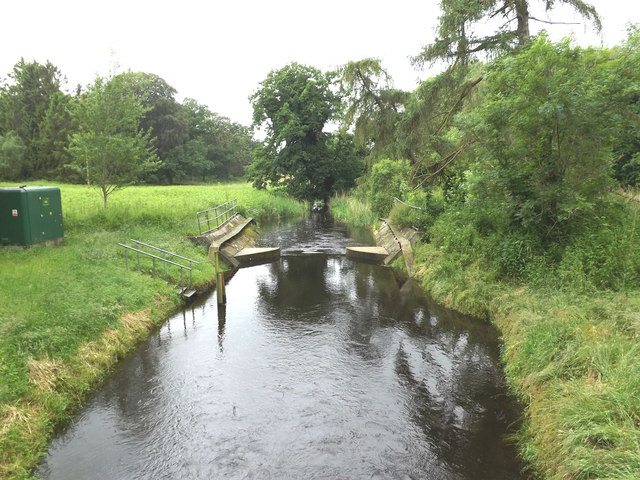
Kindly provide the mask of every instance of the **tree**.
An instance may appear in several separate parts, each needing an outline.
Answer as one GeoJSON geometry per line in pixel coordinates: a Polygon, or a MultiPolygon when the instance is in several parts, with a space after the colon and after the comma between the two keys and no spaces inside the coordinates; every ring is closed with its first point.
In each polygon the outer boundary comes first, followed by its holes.
{"type": "Polygon", "coordinates": [[[631,26],[627,41],[621,47],[614,49],[615,61],[615,73],[609,77],[618,82],[617,86],[611,88],[612,92],[612,99],[615,100],[615,105],[624,107],[619,112],[614,147],[614,176],[624,186],[638,186],[640,182],[640,81],[637,76],[640,71],[640,28],[631,26]]]}
{"type": "Polygon", "coordinates": [[[95,185],[101,190],[104,208],[107,208],[107,197],[116,190],[137,181],[141,174],[157,167],[156,156],[153,148],[150,144],[150,133],[140,129],[139,124],[145,113],[145,109],[128,82],[121,75],[105,79],[98,76],[85,95],[79,98],[73,109],[73,116],[79,127],[79,131],[72,135],[69,149],[72,157],[71,167],[84,175],[88,183],[95,185]]]}
{"type": "Polygon", "coordinates": [[[558,44],[551,43],[543,34],[529,48],[515,55],[502,58],[494,62],[486,80],[487,93],[481,106],[470,113],[460,115],[461,127],[476,136],[477,161],[467,178],[474,201],[494,204],[510,216],[512,229],[524,231],[546,243],[564,238],[581,219],[588,218],[600,198],[605,197],[611,184],[612,145],[623,115],[623,98],[616,92],[623,87],[607,52],[572,48],[568,40],[558,44]]]}
{"type": "MultiPolygon", "coordinates": [[[[249,98],[253,104],[253,126],[266,129],[266,140],[254,150],[254,163],[249,167],[248,177],[256,188],[280,188],[296,198],[311,201],[318,199],[327,200],[334,190],[338,179],[335,174],[335,158],[330,151],[329,142],[330,136],[323,131],[326,123],[334,117],[340,105],[340,98],[332,89],[333,72],[324,74],[312,67],[292,63],[279,70],[270,72],[258,91],[249,98]]],[[[353,162],[355,158],[343,158],[338,161],[353,162]]]]}
{"type": "Polygon", "coordinates": [[[168,159],[164,161],[163,172],[172,176],[170,181],[197,177],[205,181],[208,176],[214,176],[219,179],[225,179],[233,177],[241,177],[244,173],[244,167],[251,162],[251,152],[254,147],[254,143],[249,128],[233,122],[227,118],[210,111],[208,107],[192,99],[185,99],[183,109],[186,120],[189,141],[173,149],[168,159]]]}
{"type": "Polygon", "coordinates": [[[183,145],[189,138],[188,125],[184,107],[175,100],[176,90],[158,75],[147,73],[129,71],[119,75],[131,88],[144,107],[145,113],[140,122],[140,128],[151,133],[154,144],[160,163],[159,168],[153,175],[164,176],[168,183],[172,183],[176,172],[169,166],[165,167],[170,161],[170,153],[175,147],[183,145]]]}
{"type": "Polygon", "coordinates": [[[357,144],[364,146],[369,150],[371,158],[380,158],[385,156],[414,158],[411,151],[397,152],[395,137],[397,123],[410,94],[406,92],[392,88],[392,80],[378,59],[366,58],[359,61],[349,62],[338,69],[341,95],[346,99],[346,109],[343,120],[345,128],[354,127],[354,137],[357,144]]]}
{"type": "MultiPolygon", "coordinates": [[[[490,55],[510,50],[516,45],[522,46],[530,40],[530,21],[543,21],[530,15],[532,0],[440,0],[442,14],[439,18],[436,41],[426,46],[420,54],[413,59],[414,63],[422,65],[440,60],[462,64],[466,64],[478,53],[490,55]],[[495,25],[494,33],[484,36],[475,35],[474,25],[495,25]]],[[[599,32],[601,28],[601,21],[595,7],[581,0],[560,0],[560,3],[571,6],[586,19],[591,21],[599,32]]],[[[541,0],[547,12],[552,10],[557,0],[541,0]]]]}
{"type": "MultiPolygon", "coordinates": [[[[63,80],[60,71],[50,61],[43,65],[36,62],[26,62],[22,58],[14,67],[12,73],[8,75],[12,82],[3,86],[0,93],[0,135],[12,131],[19,137],[26,148],[24,155],[24,160],[16,169],[13,176],[20,178],[45,176],[52,162],[51,158],[56,156],[47,148],[51,146],[48,142],[42,142],[40,131],[47,116],[51,109],[59,105],[59,101],[51,99],[56,96],[64,95],[60,90],[63,80]]],[[[53,113],[49,113],[49,124],[52,120],[53,113]]]]}
{"type": "Polygon", "coordinates": [[[62,92],[57,92],[50,96],[50,104],[41,121],[37,141],[37,150],[40,156],[40,171],[46,178],[63,178],[68,179],[68,170],[63,167],[71,161],[68,149],[69,138],[75,131],[75,126],[71,118],[70,109],[72,98],[62,92]]]}
{"type": "Polygon", "coordinates": [[[0,135],[0,178],[8,180],[20,180],[19,174],[21,170],[21,166],[24,162],[26,148],[20,137],[13,131],[9,131],[4,135],[0,135]]]}

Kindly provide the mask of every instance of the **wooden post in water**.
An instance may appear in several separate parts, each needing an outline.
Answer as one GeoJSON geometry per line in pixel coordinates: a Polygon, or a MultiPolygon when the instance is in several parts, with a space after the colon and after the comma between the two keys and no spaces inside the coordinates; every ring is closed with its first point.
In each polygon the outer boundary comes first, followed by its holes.
{"type": "Polygon", "coordinates": [[[226,304],[226,294],[224,280],[224,274],[220,271],[219,264],[219,249],[215,247],[214,254],[214,266],[216,274],[216,281],[217,301],[218,305],[222,305],[226,304]]]}

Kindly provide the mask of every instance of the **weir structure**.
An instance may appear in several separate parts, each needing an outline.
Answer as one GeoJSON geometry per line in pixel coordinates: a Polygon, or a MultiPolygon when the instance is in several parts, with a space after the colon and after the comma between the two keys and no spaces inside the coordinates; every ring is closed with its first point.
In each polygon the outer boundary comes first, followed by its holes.
{"type": "Polygon", "coordinates": [[[237,210],[237,200],[234,199],[216,207],[198,213],[197,218],[200,235],[191,238],[194,242],[208,246],[208,256],[213,261],[216,273],[216,285],[218,304],[223,306],[226,302],[225,281],[224,273],[220,267],[220,261],[224,262],[234,270],[246,266],[270,262],[276,260],[280,257],[280,247],[255,248],[258,234],[252,227],[255,223],[253,218],[244,218],[237,210]],[[203,232],[201,226],[207,224],[207,229],[203,232]],[[211,219],[210,212],[216,213],[211,219]],[[216,226],[210,229],[212,223],[216,226]]]}
{"type": "Polygon", "coordinates": [[[379,264],[388,265],[394,261],[401,255],[403,255],[407,272],[411,276],[413,272],[413,267],[414,261],[412,247],[420,237],[421,234],[414,227],[403,227],[395,226],[387,219],[380,219],[381,223],[378,229],[374,230],[374,234],[377,246],[346,247],[346,253],[347,257],[363,261],[379,264]]]}

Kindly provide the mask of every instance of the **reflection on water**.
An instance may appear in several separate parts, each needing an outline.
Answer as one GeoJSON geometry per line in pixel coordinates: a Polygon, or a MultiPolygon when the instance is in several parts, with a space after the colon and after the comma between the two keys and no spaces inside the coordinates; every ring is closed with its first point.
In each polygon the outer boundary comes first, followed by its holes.
{"type": "Polygon", "coordinates": [[[49,453],[38,472],[41,478],[204,478],[451,479],[520,479],[512,451],[501,440],[511,419],[498,362],[497,332],[483,324],[435,306],[409,283],[399,287],[389,269],[352,262],[341,255],[345,245],[356,241],[323,217],[313,217],[302,222],[263,232],[264,245],[282,245],[283,257],[279,262],[239,270],[227,285],[227,308],[219,309],[214,295],[171,319],[127,360],[66,432],[52,443],[49,453]]]}

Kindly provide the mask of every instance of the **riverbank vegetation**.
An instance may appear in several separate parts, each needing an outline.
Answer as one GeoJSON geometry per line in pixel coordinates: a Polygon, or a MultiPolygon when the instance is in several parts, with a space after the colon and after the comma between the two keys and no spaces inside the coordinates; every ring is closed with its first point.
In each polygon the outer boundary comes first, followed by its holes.
{"type": "Polygon", "coordinates": [[[193,285],[202,289],[212,282],[214,275],[212,263],[208,261],[206,248],[192,243],[188,237],[199,233],[194,213],[237,197],[240,211],[247,216],[270,219],[303,215],[307,207],[291,200],[254,190],[247,184],[231,183],[199,186],[131,187],[112,196],[108,210],[104,209],[94,187],[60,184],[65,233],[62,245],[11,246],[0,249],[2,308],[0,312],[0,434],[0,478],[25,478],[46,447],[56,425],[67,420],[91,388],[101,380],[112,365],[181,304],[177,287],[181,281],[178,267],[167,266],[167,275],[151,275],[152,262],[143,258],[141,271],[135,265],[135,256],[130,256],[129,269],[125,265],[124,249],[117,243],[131,244],[131,238],[151,244],[198,261],[193,270],[193,285]]]}

